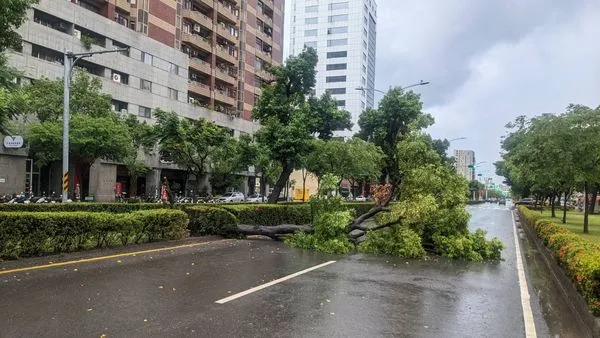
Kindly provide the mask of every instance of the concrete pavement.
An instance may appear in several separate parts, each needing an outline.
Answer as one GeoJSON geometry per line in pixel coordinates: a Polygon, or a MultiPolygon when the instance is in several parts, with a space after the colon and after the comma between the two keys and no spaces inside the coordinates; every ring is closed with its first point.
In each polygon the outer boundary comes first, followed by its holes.
{"type": "MultiPolygon", "coordinates": [[[[387,336],[404,337],[523,337],[525,329],[511,215],[507,207],[488,204],[469,208],[473,215],[471,226],[484,228],[491,235],[499,237],[507,246],[503,254],[505,261],[494,263],[475,263],[441,260],[415,261],[389,257],[361,255],[337,256],[292,249],[280,243],[257,240],[226,240],[130,255],[115,256],[116,252],[110,252],[110,257],[10,273],[0,272],[0,337],[178,337],[372,337],[387,336]],[[283,277],[287,279],[222,304],[217,301],[283,277]],[[294,274],[330,261],[334,262],[298,275],[294,274]]],[[[583,337],[566,309],[561,308],[559,295],[538,297],[540,290],[554,294],[552,287],[540,288],[541,284],[548,285],[548,275],[538,268],[533,279],[528,274],[530,303],[537,336],[583,337]]],[[[22,265],[46,264],[52,256],[33,260],[0,263],[0,269],[15,269],[22,265]]],[[[531,264],[526,253],[524,262],[526,268],[531,264]]],[[[66,255],[59,260],[68,261],[70,256],[66,255]]],[[[86,258],[98,257],[99,252],[86,258]]]]}

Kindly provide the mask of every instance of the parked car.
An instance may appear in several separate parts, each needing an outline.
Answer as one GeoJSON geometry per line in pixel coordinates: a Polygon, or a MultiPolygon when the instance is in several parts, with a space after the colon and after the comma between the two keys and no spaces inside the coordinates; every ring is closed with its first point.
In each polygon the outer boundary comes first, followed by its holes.
{"type": "Polygon", "coordinates": [[[226,193],[219,198],[218,198],[216,202],[219,203],[230,203],[243,202],[245,201],[245,197],[243,193],[239,192],[229,192],[231,193],[226,193]]]}
{"type": "Polygon", "coordinates": [[[532,198],[524,198],[514,203],[514,205],[519,205],[532,206],[534,205],[536,201],[532,198]]]}
{"type": "Polygon", "coordinates": [[[260,194],[253,194],[249,196],[248,196],[246,200],[246,202],[251,203],[262,203],[266,202],[266,197],[265,197],[260,194]]]}
{"type": "Polygon", "coordinates": [[[502,198],[498,200],[498,204],[501,205],[506,205],[506,199],[502,198]]]}
{"type": "Polygon", "coordinates": [[[367,199],[365,196],[360,195],[360,196],[355,197],[354,201],[360,202],[364,202],[368,200],[367,199]]]}

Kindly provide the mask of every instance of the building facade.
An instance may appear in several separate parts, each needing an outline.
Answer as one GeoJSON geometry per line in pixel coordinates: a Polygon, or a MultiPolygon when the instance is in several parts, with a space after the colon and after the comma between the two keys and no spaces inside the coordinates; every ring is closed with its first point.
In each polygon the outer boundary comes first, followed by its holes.
{"type": "Polygon", "coordinates": [[[457,172],[464,177],[469,181],[475,180],[475,170],[473,167],[475,164],[475,155],[474,151],[470,150],[454,150],[455,166],[457,172]]]}
{"type": "Polygon", "coordinates": [[[353,131],[338,132],[338,136],[350,137],[357,131],[359,116],[365,109],[374,105],[375,62],[376,50],[377,6],[375,0],[328,0],[324,1],[310,0],[288,0],[285,13],[286,33],[286,44],[284,55],[297,55],[306,47],[314,47],[317,51],[319,60],[317,68],[316,94],[321,95],[328,91],[338,102],[338,107],[350,112],[354,126],[353,131]]]}
{"type": "MultiPolygon", "coordinates": [[[[41,0],[28,14],[28,20],[18,30],[23,39],[23,49],[9,53],[9,63],[23,72],[26,79],[49,78],[63,78],[63,55],[65,51],[77,52],[108,50],[129,47],[129,52],[102,54],[80,60],[77,65],[86,69],[92,75],[101,79],[104,91],[112,96],[113,109],[124,114],[135,114],[142,120],[153,123],[153,110],[157,108],[174,112],[189,119],[206,119],[230,130],[234,136],[257,131],[258,127],[252,120],[251,112],[261,84],[270,77],[264,70],[267,66],[279,64],[282,60],[283,0],[41,0]]],[[[62,173],[59,163],[41,172],[26,157],[26,151],[0,147],[0,194],[12,193],[31,190],[35,193],[60,191],[62,173]],[[9,169],[23,167],[22,175],[8,175],[9,169]]],[[[87,191],[101,201],[114,198],[115,184],[127,176],[119,164],[100,161],[90,169],[87,191]]],[[[181,182],[182,187],[186,185],[185,173],[172,164],[165,163],[156,156],[148,156],[146,161],[154,170],[143,179],[142,189],[148,194],[156,190],[161,175],[181,182]]]]}

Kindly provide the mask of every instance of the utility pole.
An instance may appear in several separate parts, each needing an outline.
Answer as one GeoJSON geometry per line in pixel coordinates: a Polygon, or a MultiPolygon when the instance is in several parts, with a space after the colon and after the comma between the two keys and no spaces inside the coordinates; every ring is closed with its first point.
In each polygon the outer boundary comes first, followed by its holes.
{"type": "Polygon", "coordinates": [[[74,53],[67,51],[64,54],[64,76],[63,81],[64,85],[63,110],[63,154],[62,158],[63,180],[62,202],[68,202],[69,174],[69,136],[70,114],[70,80],[73,68],[78,60],[95,55],[118,52],[129,51],[129,47],[118,49],[94,52],[74,53]]]}

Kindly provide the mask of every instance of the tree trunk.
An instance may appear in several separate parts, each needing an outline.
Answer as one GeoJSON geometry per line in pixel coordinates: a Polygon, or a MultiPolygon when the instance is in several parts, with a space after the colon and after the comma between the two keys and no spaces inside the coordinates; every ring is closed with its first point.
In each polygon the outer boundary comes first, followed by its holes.
{"type": "Polygon", "coordinates": [[[131,198],[137,195],[137,179],[138,177],[133,175],[129,175],[129,186],[128,190],[129,192],[128,197],[131,198]]]}
{"type": "Polygon", "coordinates": [[[562,224],[566,224],[567,206],[567,201],[569,196],[568,192],[565,191],[564,194],[563,209],[563,213],[562,224]]]}
{"type": "Polygon", "coordinates": [[[554,218],[556,217],[555,208],[556,194],[552,194],[550,201],[551,205],[551,217],[554,218]]]}
{"type": "Polygon", "coordinates": [[[586,181],[584,184],[584,218],[583,233],[587,233],[589,232],[588,225],[588,215],[589,209],[588,188],[588,184],[586,181]]]}
{"type": "Polygon", "coordinates": [[[303,191],[302,196],[302,201],[305,202],[306,200],[306,187],[305,189],[306,184],[306,180],[308,175],[308,171],[305,169],[303,169],[302,176],[303,179],[302,186],[303,191]]]}
{"type": "Polygon", "coordinates": [[[292,234],[297,231],[301,231],[309,233],[313,233],[313,228],[309,225],[304,225],[282,224],[275,226],[263,226],[243,225],[239,224],[233,231],[245,235],[258,235],[265,236],[269,237],[273,239],[280,239],[282,235],[292,234]]]}
{"type": "Polygon", "coordinates": [[[268,203],[277,203],[279,197],[282,190],[286,184],[290,176],[293,171],[293,167],[290,163],[286,163],[282,165],[283,169],[275,185],[272,193],[268,199],[268,203]]]}
{"type": "Polygon", "coordinates": [[[589,212],[590,214],[594,214],[595,212],[596,200],[597,200],[599,184],[595,183],[592,186],[591,191],[592,189],[592,197],[589,203],[589,212]]]}

